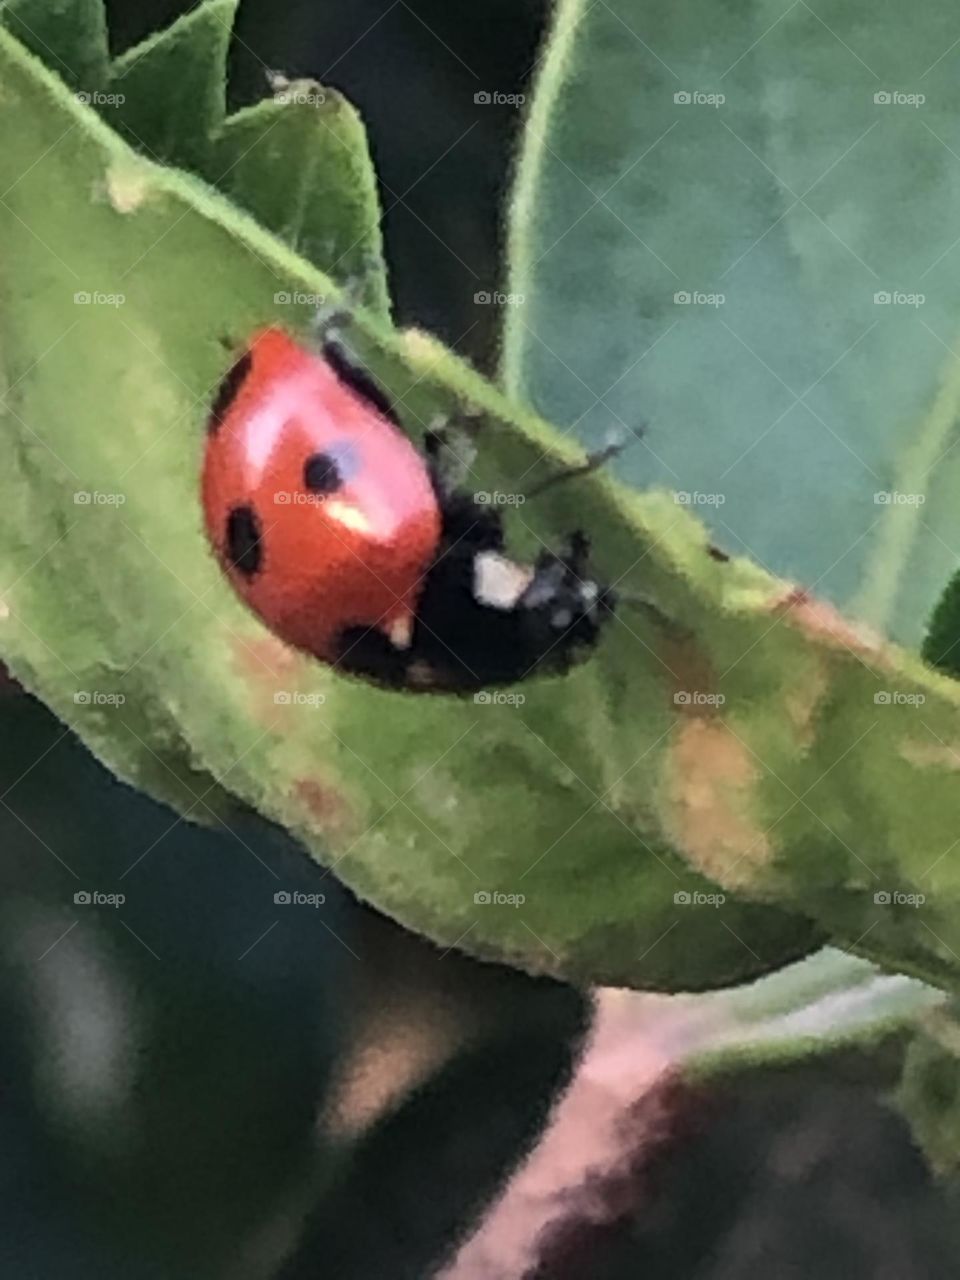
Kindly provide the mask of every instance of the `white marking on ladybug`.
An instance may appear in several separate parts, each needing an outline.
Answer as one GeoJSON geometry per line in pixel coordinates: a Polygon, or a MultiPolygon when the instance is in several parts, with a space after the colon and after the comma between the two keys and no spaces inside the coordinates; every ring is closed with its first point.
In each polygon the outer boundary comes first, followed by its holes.
{"type": "Polygon", "coordinates": [[[479,603],[488,607],[509,611],[513,608],[534,577],[534,572],[531,568],[519,565],[497,551],[480,552],[474,559],[474,574],[473,593],[479,603]]]}
{"type": "Polygon", "coordinates": [[[413,615],[405,615],[397,618],[386,627],[386,633],[391,643],[396,649],[403,650],[410,648],[413,640],[413,615]]]}

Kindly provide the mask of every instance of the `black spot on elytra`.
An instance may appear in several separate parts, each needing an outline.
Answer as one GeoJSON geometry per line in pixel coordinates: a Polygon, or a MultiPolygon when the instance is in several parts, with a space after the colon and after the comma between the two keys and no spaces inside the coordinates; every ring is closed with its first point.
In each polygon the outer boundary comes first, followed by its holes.
{"type": "Polygon", "coordinates": [[[341,382],[370,405],[383,416],[396,424],[400,425],[391,399],[362,366],[346,350],[340,341],[329,339],[323,345],[323,356],[341,382]]]}
{"type": "Polygon", "coordinates": [[[252,367],[252,353],[246,350],[225,374],[218,387],[210,409],[208,421],[208,430],[215,431],[222,423],[252,367]]]}
{"type": "Polygon", "coordinates": [[[343,479],[336,460],[329,453],[319,452],[308,457],[304,465],[303,478],[304,486],[308,492],[323,494],[334,493],[343,486],[343,479]]]}
{"type": "Polygon", "coordinates": [[[728,563],[731,557],[725,552],[711,543],[707,548],[709,556],[716,561],[722,563],[728,563]]]}
{"type": "Polygon", "coordinates": [[[229,563],[246,576],[251,577],[259,571],[262,563],[262,534],[260,522],[252,506],[244,505],[232,508],[227,518],[226,531],[226,544],[229,563]]]}

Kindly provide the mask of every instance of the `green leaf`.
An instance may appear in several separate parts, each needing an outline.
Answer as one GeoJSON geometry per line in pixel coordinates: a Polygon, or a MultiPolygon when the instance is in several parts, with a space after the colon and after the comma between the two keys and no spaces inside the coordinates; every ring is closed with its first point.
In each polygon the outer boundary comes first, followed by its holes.
{"type": "Polygon", "coordinates": [[[958,1153],[960,1149],[960,1071],[957,1064],[960,1051],[960,1027],[957,1023],[955,1006],[931,1011],[924,1019],[908,1050],[896,1099],[898,1105],[910,1123],[915,1138],[935,1170],[942,1175],[955,1177],[958,1171],[958,1153]]]}
{"type": "MultiPolygon", "coordinates": [[[[609,576],[654,597],[672,624],[628,603],[595,657],[565,678],[526,681],[520,706],[382,692],[290,652],[240,605],[205,546],[197,493],[207,402],[225,367],[221,339],[272,321],[306,329],[313,308],[278,303],[277,293],[334,294],[333,283],[204,184],[135,155],[8,36],[0,33],[0,242],[0,425],[8,441],[0,507],[0,648],[12,671],[49,703],[117,773],[204,819],[210,784],[282,823],[366,899],[441,943],[581,981],[696,989],[751,977],[812,949],[826,933],[865,953],[945,982],[956,980],[960,883],[949,849],[960,817],[951,753],[960,723],[959,690],[898,651],[874,645],[749,562],[712,558],[701,526],[663,493],[640,497],[596,474],[510,514],[510,545],[526,558],[573,526],[588,527],[609,576]],[[925,888],[926,910],[875,905],[874,890],[925,888]],[[926,697],[921,724],[915,703],[874,704],[878,685],[926,697]],[[482,901],[492,891],[526,898],[520,907],[482,901]],[[278,703],[278,692],[312,696],[278,703]]],[[[434,417],[472,411],[485,439],[470,484],[510,493],[579,458],[543,421],[521,411],[441,347],[418,333],[395,334],[365,313],[347,331],[416,438],[434,417]]]]}
{"type": "Polygon", "coordinates": [[[201,169],[208,161],[210,136],[222,125],[225,114],[225,90],[227,57],[237,0],[207,0],[168,28],[148,38],[113,61],[109,92],[122,100],[118,103],[106,102],[104,113],[133,146],[154,158],[191,169],[201,169]]]}
{"type": "Polygon", "coordinates": [[[107,77],[108,49],[104,0],[1,0],[0,5],[0,22],[71,87],[90,93],[102,89],[107,77]]]}
{"type": "Polygon", "coordinates": [[[307,80],[287,84],[275,98],[239,112],[227,121],[214,144],[205,172],[212,182],[308,260],[350,287],[364,305],[388,318],[389,306],[376,181],[367,151],[364,127],[355,109],[339,94],[307,80]],[[329,174],[338,174],[336,183],[329,181],[329,174]]]}
{"type": "Polygon", "coordinates": [[[960,452],[954,447],[960,392],[957,309],[960,275],[954,212],[960,199],[954,59],[955,14],[947,2],[924,6],[923,20],[893,0],[842,0],[823,18],[805,5],[615,0],[610,5],[563,0],[526,130],[511,221],[511,292],[526,300],[507,309],[504,366],[507,387],[591,441],[621,423],[649,422],[646,445],[626,455],[620,472],[637,485],[664,484],[698,503],[719,544],[798,580],[904,643],[918,643],[929,611],[956,562],[960,452]]]}
{"type": "Polygon", "coordinates": [[[922,648],[923,657],[933,666],[956,678],[960,677],[960,573],[956,573],[949,581],[932,614],[922,648]]]}
{"type": "Polygon", "coordinates": [[[682,1026],[676,1057],[692,1075],[710,1075],[754,1064],[803,1058],[812,1053],[830,1052],[850,1044],[878,1041],[907,1022],[946,1006],[944,993],[904,975],[883,975],[874,966],[854,956],[827,947],[815,955],[737,990],[692,997],[674,997],[668,1015],[682,1026]]]}
{"type": "Polygon", "coordinates": [[[95,100],[106,120],[146,157],[180,165],[206,178],[303,256],[347,287],[351,297],[387,317],[389,309],[377,187],[361,119],[342,95],[308,80],[290,81],[275,75],[276,96],[225,119],[225,85],[227,57],[237,0],[208,0],[167,29],[155,34],[114,61],[108,93],[95,100]]]}

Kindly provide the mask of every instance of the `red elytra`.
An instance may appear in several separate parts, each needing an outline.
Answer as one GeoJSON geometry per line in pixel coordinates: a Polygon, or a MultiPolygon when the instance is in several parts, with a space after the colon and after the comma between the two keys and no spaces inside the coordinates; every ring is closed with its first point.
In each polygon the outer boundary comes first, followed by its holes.
{"type": "Polygon", "coordinates": [[[223,381],[211,418],[201,487],[207,532],[220,561],[242,598],[280,638],[329,662],[337,659],[341,634],[350,627],[376,627],[402,643],[408,640],[424,577],[436,554],[443,524],[438,500],[424,459],[400,429],[374,403],[349,386],[323,354],[310,351],[277,327],[259,331],[223,381]]]}

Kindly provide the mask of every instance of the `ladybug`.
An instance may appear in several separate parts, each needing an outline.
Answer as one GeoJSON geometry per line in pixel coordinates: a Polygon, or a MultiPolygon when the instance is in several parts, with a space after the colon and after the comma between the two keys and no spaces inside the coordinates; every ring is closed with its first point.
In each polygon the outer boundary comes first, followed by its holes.
{"type": "Polygon", "coordinates": [[[615,607],[614,593],[589,575],[587,538],[575,533],[563,554],[544,552],[532,566],[519,565],[507,556],[501,513],[460,491],[444,474],[443,457],[447,442],[442,432],[427,432],[422,453],[404,433],[389,398],[329,326],[313,350],[275,326],[258,331],[224,376],[210,409],[201,494],[207,532],[218,561],[241,597],[279,638],[339,669],[389,687],[464,692],[515,682],[534,672],[560,674],[589,652],[615,607]]]}

